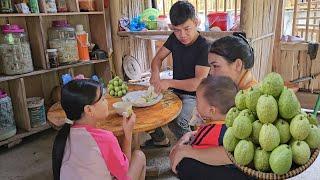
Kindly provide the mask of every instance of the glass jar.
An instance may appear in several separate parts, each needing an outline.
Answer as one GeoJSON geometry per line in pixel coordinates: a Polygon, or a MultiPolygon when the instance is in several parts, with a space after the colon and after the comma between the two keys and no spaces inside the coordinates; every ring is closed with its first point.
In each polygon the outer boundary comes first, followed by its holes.
{"type": "Polygon", "coordinates": [[[0,3],[0,13],[12,13],[13,11],[13,9],[11,0],[1,0],[0,3]]]}
{"type": "Polygon", "coordinates": [[[46,12],[49,13],[57,13],[57,9],[55,0],[47,0],[45,1],[46,3],[45,2],[46,8],[46,12]]]}
{"type": "Polygon", "coordinates": [[[57,11],[60,12],[67,12],[68,11],[67,4],[66,0],[56,0],[57,11]]]}
{"type": "Polygon", "coordinates": [[[95,11],[95,0],[79,0],[79,5],[80,11],[86,12],[89,11],[95,11]]]}
{"type": "Polygon", "coordinates": [[[29,0],[28,4],[32,13],[40,13],[39,9],[38,0],[29,0]]]}
{"type": "Polygon", "coordinates": [[[0,90],[0,141],[7,139],[15,135],[16,133],[16,127],[14,117],[13,109],[11,99],[5,92],[0,90]]]}
{"type": "Polygon", "coordinates": [[[63,20],[59,21],[53,21],[52,26],[53,27],[49,29],[48,33],[49,41],[49,45],[51,49],[56,49],[58,50],[58,54],[59,64],[62,65],[74,63],[78,61],[79,59],[75,29],[68,24],[66,20],[63,20]]]}
{"type": "Polygon", "coordinates": [[[30,45],[28,41],[28,37],[24,30],[17,25],[2,25],[2,33],[0,36],[0,67],[2,67],[2,73],[9,75],[21,74],[30,72],[34,70],[33,65],[30,47],[30,45]]]}

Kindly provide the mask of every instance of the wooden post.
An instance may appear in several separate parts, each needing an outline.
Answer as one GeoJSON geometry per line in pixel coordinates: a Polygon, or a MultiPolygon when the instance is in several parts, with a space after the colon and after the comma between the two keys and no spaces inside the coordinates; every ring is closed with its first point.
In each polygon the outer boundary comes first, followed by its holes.
{"type": "Polygon", "coordinates": [[[310,21],[309,17],[310,19],[310,14],[311,4],[311,0],[308,1],[307,12],[306,27],[305,40],[308,41],[309,29],[309,25],[310,21]]]}
{"type": "Polygon", "coordinates": [[[237,12],[238,8],[237,4],[238,6],[238,2],[239,1],[235,0],[235,18],[234,16],[235,20],[236,23],[237,17],[237,12]]]}
{"type": "Polygon", "coordinates": [[[280,42],[281,44],[281,39],[280,39],[282,34],[283,24],[284,6],[284,0],[280,0],[279,3],[277,15],[277,21],[274,39],[274,43],[273,54],[274,54],[272,64],[272,70],[278,72],[280,71],[276,68],[279,68],[280,64],[281,53],[280,42]]]}
{"type": "Polygon", "coordinates": [[[31,130],[31,127],[29,115],[27,105],[26,96],[26,92],[23,78],[18,78],[20,79],[17,79],[9,81],[9,86],[10,92],[13,108],[14,113],[15,117],[15,121],[18,128],[23,129],[29,131],[31,130]]]}
{"type": "Polygon", "coordinates": [[[224,0],[224,12],[226,12],[227,8],[227,0],[224,0]]]}
{"type": "Polygon", "coordinates": [[[208,11],[208,4],[207,0],[205,0],[205,19],[207,17],[208,11]]]}
{"type": "Polygon", "coordinates": [[[294,3],[293,19],[292,28],[292,35],[297,35],[295,34],[296,32],[296,24],[297,10],[298,0],[295,0],[294,3]]]}
{"type": "Polygon", "coordinates": [[[110,5],[110,13],[111,27],[112,33],[111,31],[112,36],[113,52],[114,52],[113,57],[115,58],[113,58],[115,66],[116,74],[122,78],[123,78],[122,64],[122,60],[121,39],[118,35],[118,21],[121,15],[120,14],[120,1],[116,0],[111,0],[113,1],[109,1],[110,5]]]}
{"type": "MultiPolygon", "coordinates": [[[[149,65],[151,66],[151,64],[152,60],[156,53],[155,42],[154,40],[146,40],[145,43],[146,43],[147,51],[147,57],[149,61],[149,65]]],[[[151,2],[152,1],[146,0],[145,1],[145,5],[146,8],[150,8],[151,7],[151,2]],[[147,1],[149,1],[150,3],[146,2],[147,1]]],[[[172,4],[172,0],[171,1],[171,6],[172,4]]]]}
{"type": "Polygon", "coordinates": [[[163,4],[163,15],[167,14],[166,13],[165,10],[165,0],[162,0],[163,4]]]}
{"type": "Polygon", "coordinates": [[[253,30],[254,24],[253,26],[254,20],[253,22],[254,8],[254,0],[241,0],[241,12],[240,25],[240,29],[246,33],[248,39],[249,38],[253,38],[253,30]]]}
{"type": "Polygon", "coordinates": [[[218,0],[215,0],[215,9],[217,13],[218,10],[218,0]]]}
{"type": "Polygon", "coordinates": [[[196,0],[195,8],[196,12],[197,15],[199,10],[198,7],[198,0],[196,0]]]}

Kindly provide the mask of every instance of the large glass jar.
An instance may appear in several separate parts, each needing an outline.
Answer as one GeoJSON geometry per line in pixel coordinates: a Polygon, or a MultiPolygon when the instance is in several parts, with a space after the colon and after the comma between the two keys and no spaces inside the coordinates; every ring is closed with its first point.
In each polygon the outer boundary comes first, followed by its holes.
{"type": "Polygon", "coordinates": [[[21,74],[30,72],[34,70],[33,66],[31,53],[30,46],[28,39],[27,33],[23,32],[25,31],[17,25],[4,25],[1,27],[2,31],[0,35],[0,65],[2,73],[9,75],[21,74]]]}
{"type": "Polygon", "coordinates": [[[11,0],[0,0],[0,13],[12,13],[13,11],[12,3],[11,0]]]}
{"type": "Polygon", "coordinates": [[[51,49],[56,49],[58,50],[58,54],[59,64],[61,65],[74,63],[78,61],[79,59],[75,29],[68,24],[67,21],[63,20],[61,21],[53,21],[52,26],[53,27],[49,29],[48,35],[49,39],[49,45],[51,49]]]}

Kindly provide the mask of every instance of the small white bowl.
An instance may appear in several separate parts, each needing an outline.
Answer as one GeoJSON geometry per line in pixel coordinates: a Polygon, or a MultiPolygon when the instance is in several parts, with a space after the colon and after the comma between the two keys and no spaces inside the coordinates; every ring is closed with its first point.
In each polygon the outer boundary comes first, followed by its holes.
{"type": "Polygon", "coordinates": [[[117,102],[113,104],[113,107],[118,114],[122,116],[123,116],[125,112],[125,114],[133,112],[132,111],[132,104],[128,102],[117,102]]]}

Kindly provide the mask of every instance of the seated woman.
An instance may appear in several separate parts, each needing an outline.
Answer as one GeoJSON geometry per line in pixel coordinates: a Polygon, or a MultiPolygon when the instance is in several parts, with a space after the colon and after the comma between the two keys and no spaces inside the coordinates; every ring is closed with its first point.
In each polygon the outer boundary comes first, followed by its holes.
{"type": "MultiPolygon", "coordinates": [[[[250,69],[254,66],[254,54],[253,50],[245,38],[245,37],[240,34],[234,34],[236,35],[227,36],[214,41],[209,47],[208,61],[211,68],[210,75],[215,76],[225,76],[229,77],[237,84],[239,89],[244,90],[249,88],[257,84],[257,80],[253,76],[250,69]]],[[[231,163],[227,156],[223,147],[221,146],[201,148],[191,148],[191,146],[180,144],[190,139],[197,132],[191,132],[186,134],[180,139],[178,144],[174,148],[170,156],[173,171],[178,172],[181,179],[192,179],[199,178],[199,174],[203,174],[203,170],[204,170],[213,176],[204,176],[203,179],[209,179],[213,177],[230,178],[238,175],[240,173],[217,173],[216,171],[212,171],[211,168],[227,168],[218,166],[219,165],[231,164],[231,163]],[[183,169],[190,167],[190,163],[193,167],[192,170],[184,171],[183,169]],[[175,168],[178,164],[178,169],[181,168],[180,172],[175,168]]],[[[230,166],[229,170],[234,171],[234,167],[230,166]]],[[[221,121],[214,121],[213,123],[217,122],[221,123],[221,121]]],[[[223,171],[221,170],[217,172],[223,171]]]]}
{"type": "MultiPolygon", "coordinates": [[[[226,130],[226,126],[223,124],[210,124],[201,127],[196,131],[186,133],[178,142],[171,151],[170,156],[173,171],[177,174],[180,179],[197,179],[228,178],[233,177],[237,179],[246,179],[246,176],[234,166],[232,164],[225,152],[222,143],[224,134],[226,130]],[[207,157],[207,153],[202,153],[203,151],[207,151],[210,150],[211,155],[207,157]],[[207,159],[203,162],[199,160],[204,160],[207,159]]],[[[214,77],[210,76],[201,82],[196,92],[197,98],[197,109],[202,118],[206,119],[210,119],[214,121],[220,121],[224,119],[227,112],[230,108],[234,106],[234,100],[238,90],[237,86],[229,77],[221,76],[214,77]]]]}
{"type": "Polygon", "coordinates": [[[106,120],[109,112],[107,101],[103,95],[102,88],[99,83],[93,80],[85,79],[73,80],[63,86],[61,94],[61,104],[67,116],[67,122],[58,133],[54,142],[52,156],[53,174],[55,180],[73,180],[90,179],[94,180],[111,179],[115,178],[120,180],[133,179],[144,179],[146,170],[146,161],[145,156],[142,151],[135,151],[131,154],[131,148],[132,132],[136,117],[133,113],[130,118],[123,118],[124,137],[122,151],[116,138],[112,132],[96,128],[97,122],[101,120],[106,120]]]}
{"type": "Polygon", "coordinates": [[[254,53],[253,49],[249,44],[245,37],[241,34],[234,34],[236,35],[227,36],[219,39],[215,41],[210,45],[208,57],[208,61],[210,65],[210,75],[215,76],[227,76],[231,78],[238,86],[240,90],[245,90],[250,88],[258,83],[251,71],[254,65],[254,53]]]}

